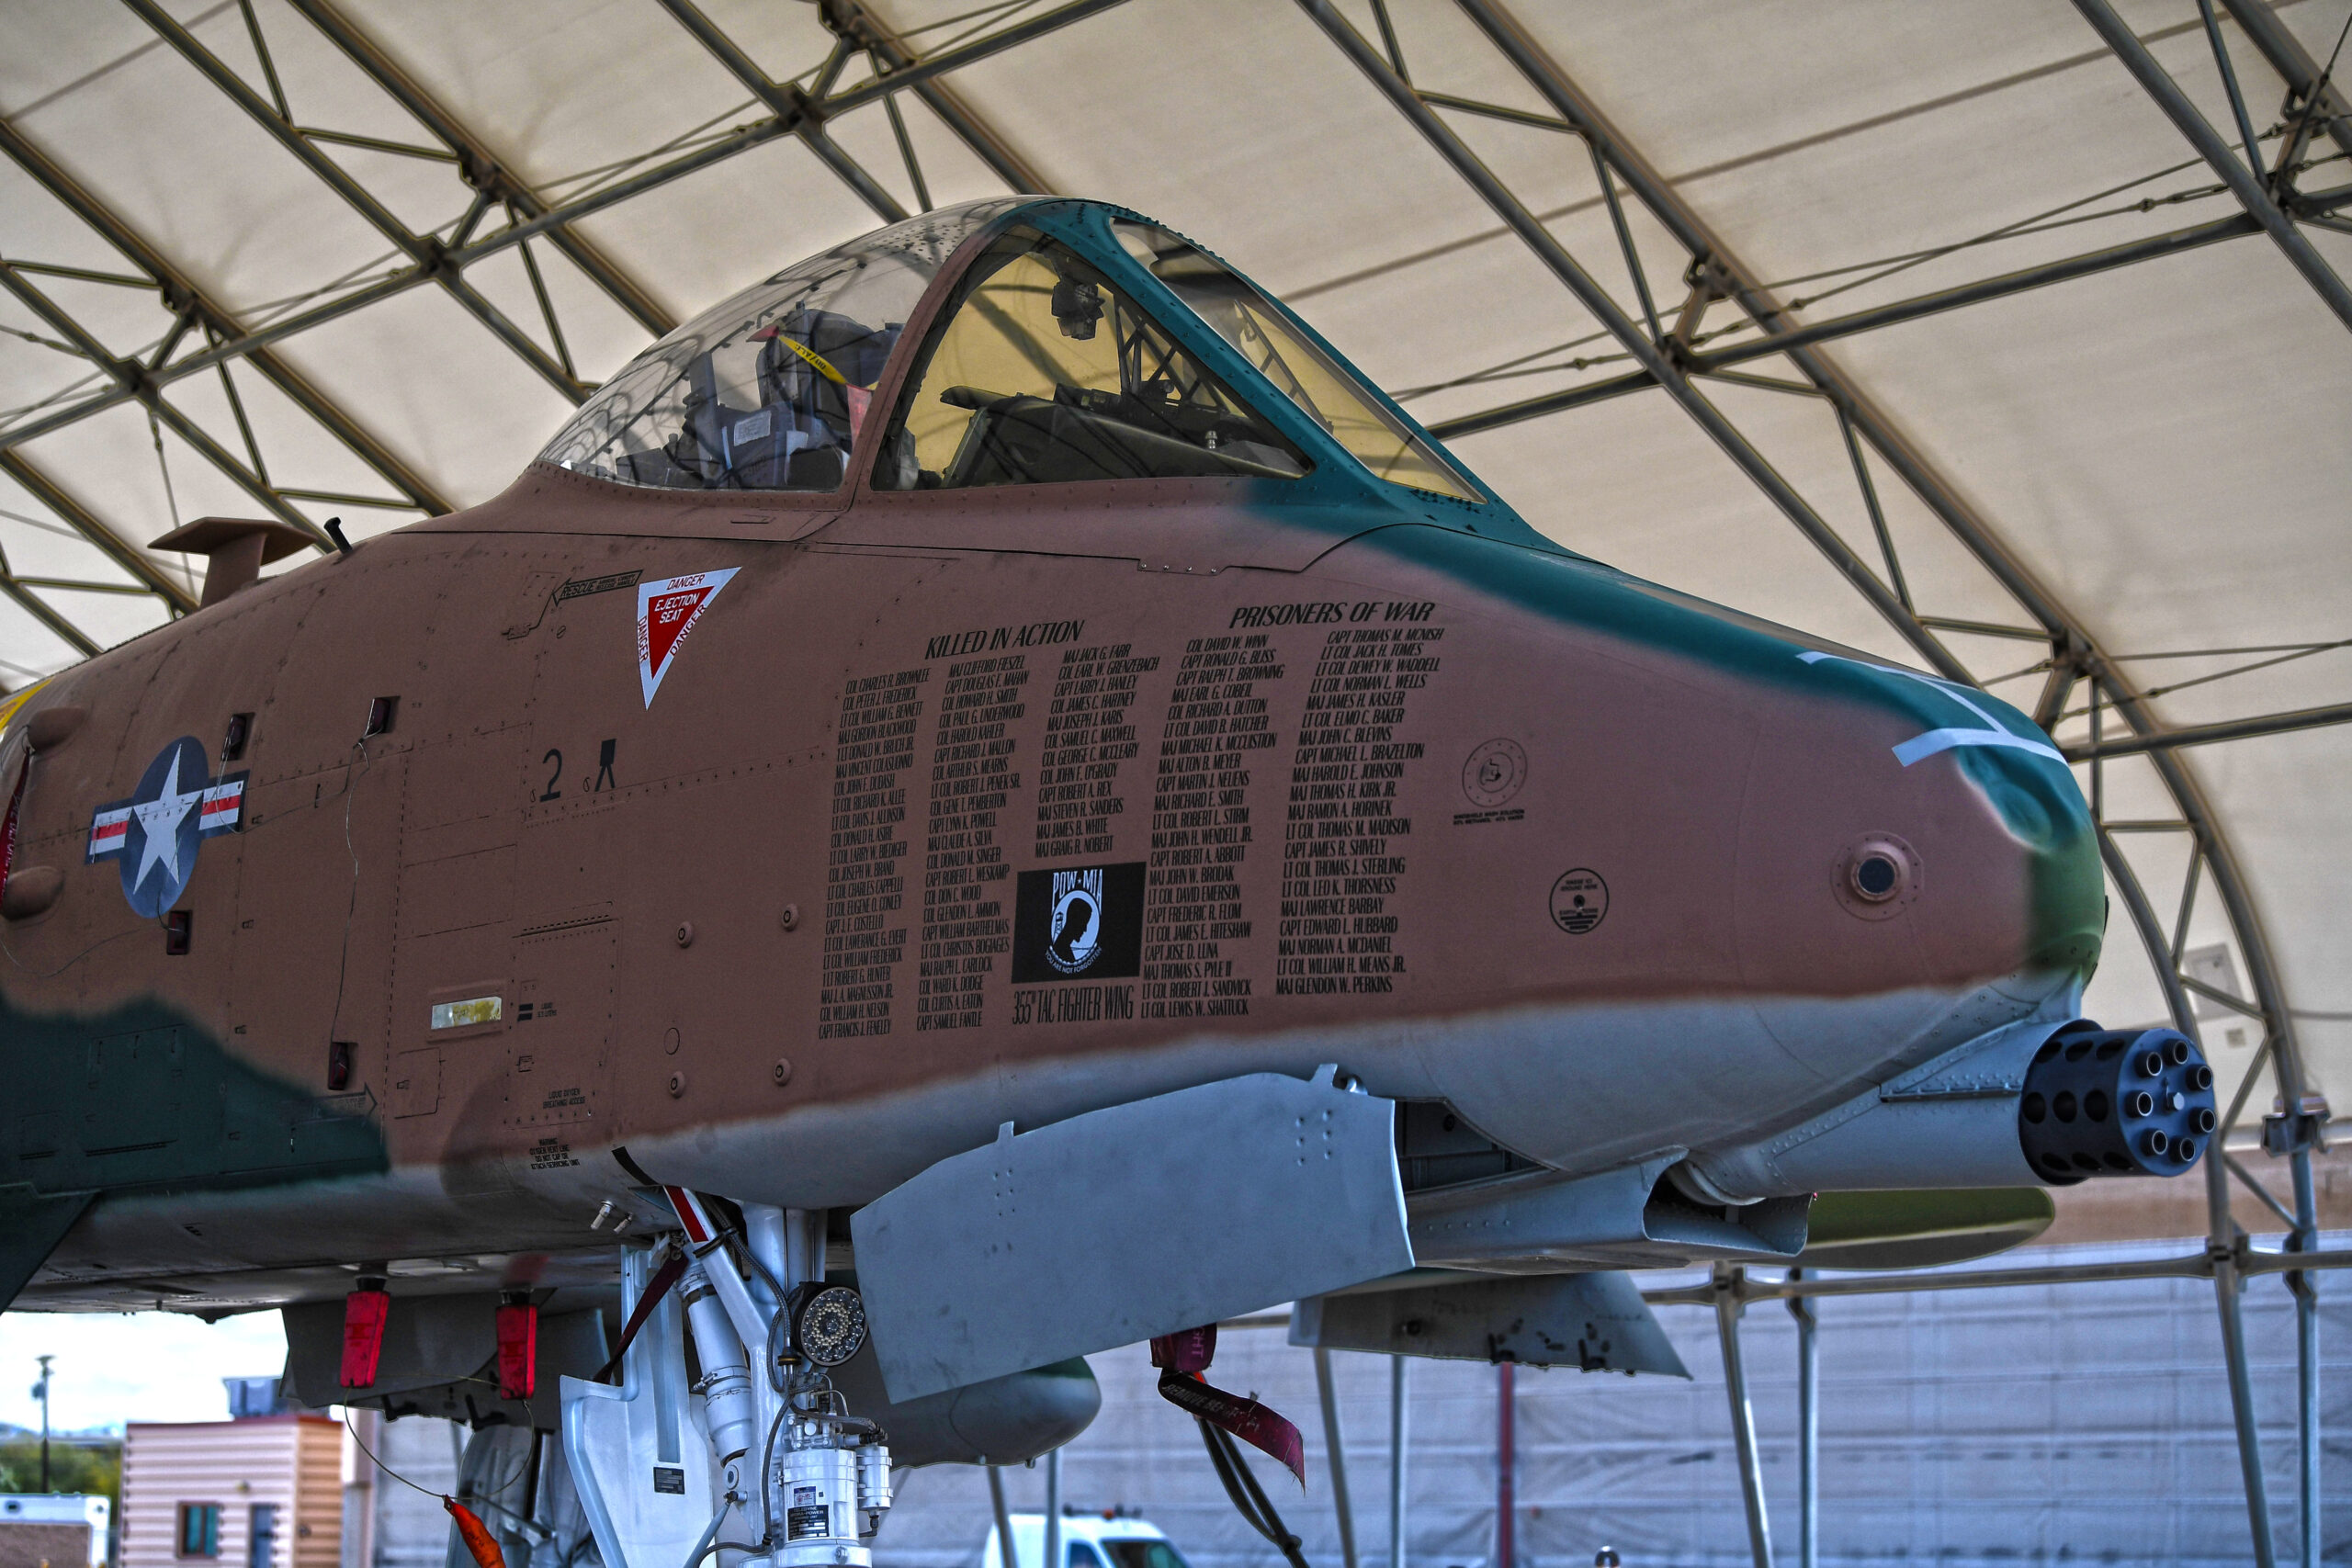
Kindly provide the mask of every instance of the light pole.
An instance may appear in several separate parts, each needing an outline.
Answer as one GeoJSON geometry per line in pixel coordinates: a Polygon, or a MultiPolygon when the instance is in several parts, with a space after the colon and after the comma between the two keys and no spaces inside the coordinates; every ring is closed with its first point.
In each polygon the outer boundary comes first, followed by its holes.
{"type": "Polygon", "coordinates": [[[36,1358],[40,1369],[39,1382],[31,1391],[32,1396],[40,1403],[41,1410],[40,1490],[45,1493],[51,1491],[50,1396],[51,1355],[40,1355],[36,1358]]]}

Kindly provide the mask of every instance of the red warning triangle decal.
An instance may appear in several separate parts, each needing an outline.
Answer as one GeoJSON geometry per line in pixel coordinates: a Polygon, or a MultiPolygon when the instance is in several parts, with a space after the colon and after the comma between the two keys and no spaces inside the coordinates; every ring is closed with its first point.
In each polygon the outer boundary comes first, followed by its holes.
{"type": "Polygon", "coordinates": [[[688,633],[739,568],[639,582],[637,640],[643,699],[649,708],[657,690],[688,633]]]}

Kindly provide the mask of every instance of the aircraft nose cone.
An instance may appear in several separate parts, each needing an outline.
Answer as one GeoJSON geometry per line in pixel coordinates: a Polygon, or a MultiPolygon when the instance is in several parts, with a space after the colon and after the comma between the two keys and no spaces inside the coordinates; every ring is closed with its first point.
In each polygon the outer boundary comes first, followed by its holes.
{"type": "Polygon", "coordinates": [[[2104,885],[2089,811],[2067,763],[2028,717],[1981,691],[1842,656],[1799,651],[1804,694],[1785,726],[1766,725],[1748,800],[1748,889],[1759,898],[1775,886],[1792,910],[1813,910],[1782,931],[1769,922],[1746,922],[1742,942],[1752,984],[1788,985],[1802,976],[1834,994],[1971,996],[1982,987],[2026,1002],[2086,979],[2098,958],[2104,919],[2104,885]],[[1802,897],[1826,880],[1828,898],[1802,897]]]}

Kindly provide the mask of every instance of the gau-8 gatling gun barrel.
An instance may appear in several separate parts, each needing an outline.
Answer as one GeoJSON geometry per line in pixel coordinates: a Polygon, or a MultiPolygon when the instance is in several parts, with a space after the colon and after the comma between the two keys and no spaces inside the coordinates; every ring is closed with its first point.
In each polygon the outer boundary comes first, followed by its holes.
{"type": "Polygon", "coordinates": [[[2019,1106],[2019,1135],[2023,1151],[2038,1175],[2052,1184],[2071,1184],[2091,1175],[2175,1175],[2186,1171],[2202,1153],[2217,1128],[2212,1071],[2190,1040],[2172,1030],[2102,1031],[2085,1022],[2063,1029],[2039,1048],[2027,1072],[2019,1106]]]}
{"type": "Polygon", "coordinates": [[[1967,1044],[1760,1144],[1696,1155],[1671,1173],[1679,1187],[1701,1190],[1708,1201],[1739,1204],[1768,1197],[1831,1190],[2070,1185],[2093,1177],[2177,1176],[2208,1153],[2218,1126],[2213,1074],[2194,1042],[2171,1029],[2105,1030],[2087,1019],[2015,1025],[1967,1044]]]}

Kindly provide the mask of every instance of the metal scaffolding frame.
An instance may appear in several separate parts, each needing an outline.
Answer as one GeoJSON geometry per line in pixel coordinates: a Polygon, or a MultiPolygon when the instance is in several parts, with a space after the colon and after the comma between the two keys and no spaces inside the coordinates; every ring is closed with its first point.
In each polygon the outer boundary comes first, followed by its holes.
{"type": "MultiPolygon", "coordinates": [[[[1632,376],[1433,427],[1458,435],[1649,386],[1664,389],[1932,669],[1955,682],[1983,683],[1938,633],[1943,629],[2047,642],[2050,675],[2033,716],[2054,731],[2077,685],[2087,688],[2089,740],[2072,753],[2087,763],[2099,845],[2182,1032],[2199,1038],[2180,952],[2200,880],[2211,880],[2249,973],[2253,998],[2214,998],[2262,1023],[2265,1039],[2213,1146],[2218,1156],[2265,1065],[2278,1083],[2284,1113],[2265,1122],[2266,1145],[2290,1159],[2297,1201],[2290,1249],[2309,1251],[2317,1238],[2309,1156],[2327,1111],[2309,1089],[2272,951],[2236,858],[2179,748],[2352,718],[2352,705],[2170,730],[2148,710],[2148,694],[1857,382],[1820,351],[1824,341],[2254,232],[2267,233],[2308,284],[2352,326],[2352,295],[2295,224],[2344,204],[2345,191],[2301,195],[2293,133],[2274,169],[2264,167],[2209,0],[2205,23],[2238,116],[2247,163],[2242,164],[2102,0],[2074,0],[2086,19],[2226,185],[2245,210],[2232,219],[1806,327],[1766,288],[1498,0],[1455,0],[1460,10],[1551,112],[1547,117],[1435,91],[1413,79],[1384,0],[1369,0],[1381,40],[1375,47],[1328,0],[1299,0],[1301,9],[1639,367],[1632,376]],[[1883,558],[1883,574],[1855,551],[1699,385],[1735,362],[1780,355],[1804,379],[1766,383],[1821,399],[1834,411],[1883,558]],[[1465,141],[1442,111],[1556,130],[1584,142],[1642,318],[1636,320],[1465,141]],[[1905,581],[1873,483],[1871,454],[1906,486],[2032,625],[2012,627],[1939,620],[1920,611],[1905,581]],[[2158,922],[2105,814],[2104,769],[2109,757],[2144,754],[2171,798],[2177,818],[2129,826],[2190,835],[2190,870],[2170,935],[2158,922]],[[1690,296],[1669,333],[1662,321],[1621,203],[1621,185],[1684,251],[1690,296]],[[1761,336],[1735,349],[1695,354],[1692,340],[1704,310],[1717,299],[1735,305],[1761,336]],[[2101,732],[2110,713],[2131,731],[2112,745],[2101,732]]],[[[2267,1488],[2256,1438],[2238,1299],[2246,1268],[2245,1235],[2229,1213],[2228,1161],[2208,1160],[2210,1240],[2256,1562],[2272,1562],[2267,1488]]],[[[2299,1310],[2300,1473],[2304,1560],[2316,1565],[2319,1533],[2316,1303],[2303,1272],[2286,1270],[2299,1310]]],[[[1716,1302],[1726,1361],[1736,1378],[1736,1311],[1719,1275],[1716,1302]]],[[[1759,1566],[1771,1558],[1759,1487],[1748,1486],[1750,1537],[1759,1566]]],[[[1747,1470],[1752,1441],[1736,1392],[1734,1416],[1747,1470]]],[[[2308,103],[2318,73],[2303,62],[2301,92],[2308,103]]]]}
{"type": "MultiPolygon", "coordinates": [[[[886,221],[906,217],[906,209],[824,131],[827,121],[877,102],[890,117],[919,205],[929,208],[922,174],[899,113],[899,94],[912,93],[1012,190],[1046,190],[1032,167],[942,80],[948,73],[1118,6],[1122,0],[1074,0],[923,56],[855,0],[825,0],[820,17],[837,43],[809,86],[773,83],[688,0],[662,0],[674,17],[758,96],[769,114],[698,148],[559,203],[537,192],[328,0],[288,2],[429,136],[432,145],[352,135],[299,124],[283,92],[266,33],[245,0],[244,17],[264,83],[258,89],[151,0],[122,0],[151,29],[407,257],[407,265],[261,325],[245,324],[15,127],[0,119],[0,151],[136,270],[123,274],[0,258],[0,285],[109,384],[103,389],[0,427],[0,468],[175,615],[195,608],[195,593],[130,540],[65,491],[19,448],[108,409],[136,403],[267,512],[330,547],[304,503],[447,513],[452,503],[390,446],[301,376],[276,349],[288,340],[428,284],[437,286],[568,400],[579,402],[594,387],[578,375],[532,241],[542,240],[652,335],[668,332],[677,321],[651,292],[576,231],[576,222],[787,134],[797,138],[886,221]],[[387,497],[300,490],[273,479],[243,409],[232,370],[254,369],[387,484],[387,497]],[[464,217],[440,231],[413,232],[330,154],[337,144],[447,163],[469,193],[464,217]],[[46,274],[153,292],[172,320],[161,343],[143,352],[119,355],[34,281],[46,274]],[[515,249],[532,285],[544,342],[497,309],[464,276],[469,266],[515,249]],[[218,378],[236,423],[243,457],[164,395],[175,383],[209,374],[218,378]],[[846,88],[836,86],[845,65],[863,56],[873,74],[846,88]],[[505,224],[480,231],[494,212],[505,224]]],[[[18,577],[0,556],[0,592],[82,657],[100,645],[36,592],[43,587],[122,592],[126,584],[18,577]]]]}
{"type": "MultiPolygon", "coordinates": [[[[2046,728],[2086,717],[2089,735],[2063,748],[2087,769],[2102,856],[2180,1030],[2198,1037],[2192,993],[2259,1023],[2263,1037],[2207,1168],[2211,1235],[2201,1270],[2216,1281],[2257,1561],[2271,1562],[2264,1477],[2256,1450],[2236,1297],[2247,1276],[2281,1271],[2298,1299],[2303,1561],[2317,1562],[2317,1321],[2307,1273],[2253,1252],[2228,1212],[2233,1175],[2289,1223],[2290,1255],[2317,1241],[2309,1154],[2328,1112],[2308,1084],[2272,951],[2237,859],[2182,750],[2352,719],[2352,704],[2172,728],[2154,716],[2146,692],[1856,381],[1821,351],[1836,340],[2260,232],[2348,325],[2352,296],[2299,226],[2342,223],[2352,186],[2304,193],[2296,183],[2317,138],[2352,154],[2352,112],[2262,0],[2220,0],[2223,11],[2290,90],[2276,158],[2266,167],[2212,0],[2199,0],[2205,30],[2231,99],[2239,146],[2209,124],[2103,0],[2073,0],[2085,19],[2238,202],[2233,216],[1814,322],[1767,289],[1498,0],[1455,0],[1465,18],[1544,105],[1544,115],[1443,93],[1413,80],[1385,0],[1367,0],[1380,41],[1369,42],[1329,0],[1298,0],[1304,12],[1635,362],[1634,371],[1434,424],[1441,438],[1466,435],[1652,388],[1667,391],[1928,665],[1950,681],[1983,683],[1939,633],[2042,643],[2048,677],[2033,714],[2046,728]],[[1475,153],[1448,116],[1539,127],[1581,141],[1615,233],[1638,319],[1475,153]],[[1835,417],[1881,555],[1875,565],[1854,549],[1703,389],[1707,382],[1743,382],[1817,398],[1835,417]],[[1877,472],[1899,479],[2018,610],[2016,626],[1939,618],[1919,607],[1879,502],[1877,472]],[[2233,997],[2182,974],[2183,944],[2201,888],[2209,882],[2245,964],[2251,997],[2233,997]],[[2264,1145],[2290,1162],[2295,1205],[2280,1206],[2222,1146],[2265,1071],[2275,1080],[2284,1113],[2264,1121],[2264,1145]],[[2124,834],[2186,835],[2188,870],[2167,927],[2121,847],[2124,834]],[[1686,299],[1665,316],[1624,213],[1629,197],[1684,251],[1686,299]],[[2123,821],[2106,813],[2105,766],[2143,756],[2173,804],[2170,818],[2123,821]],[[1744,376],[1735,367],[1777,358],[1801,379],[1744,376]],[[1736,328],[1699,330],[1718,303],[1737,310],[1736,328]]],[[[129,577],[129,584],[19,577],[0,556],[0,593],[82,656],[98,645],[38,592],[61,588],[153,594],[175,615],[194,607],[190,588],[70,494],[22,448],[105,410],[137,404],[271,513],[323,538],[304,503],[445,513],[451,505],[414,467],[287,364],[277,346],[311,329],[433,284],[568,400],[587,396],[542,271],[541,250],[562,258],[650,334],[674,326],[673,313],[577,231],[579,221],[779,138],[796,138],[885,221],[906,216],[906,205],[828,134],[828,123],[870,104],[884,107],[917,209],[933,205],[900,105],[910,95],[1011,190],[1048,193],[1048,183],[945,81],[956,70],[1118,6],[1120,0],[1070,0],[923,55],[858,0],[818,0],[832,49],[816,67],[778,83],[691,0],[659,2],[767,112],[699,145],[559,201],[536,191],[328,0],[287,3],[424,131],[425,141],[399,143],[298,123],[250,0],[239,0],[263,84],[224,62],[153,0],[122,0],[149,28],[389,242],[406,264],[258,324],[241,321],[15,128],[0,120],[0,151],[126,261],[130,274],[0,259],[0,285],[106,384],[0,428],[0,468],[129,577]],[[236,369],[258,374],[384,482],[384,497],[292,489],[272,478],[237,389],[236,369]],[[463,217],[429,233],[412,231],[331,154],[338,144],[447,163],[469,193],[463,217]],[[151,350],[118,355],[41,288],[42,275],[153,291],[172,323],[151,350]],[[470,265],[516,250],[540,313],[537,333],[501,311],[464,276],[470,265]],[[164,395],[180,380],[215,376],[236,423],[242,457],[164,395]],[[869,74],[845,88],[840,79],[861,59],[869,74]]],[[[1749,1295],[1830,1293],[1830,1282],[1765,1292],[1735,1272],[1710,1283],[1726,1352],[1736,1358],[1736,1309],[1749,1295]]],[[[1753,1524],[1759,1562],[1770,1552],[1758,1490],[1753,1524]]]]}

